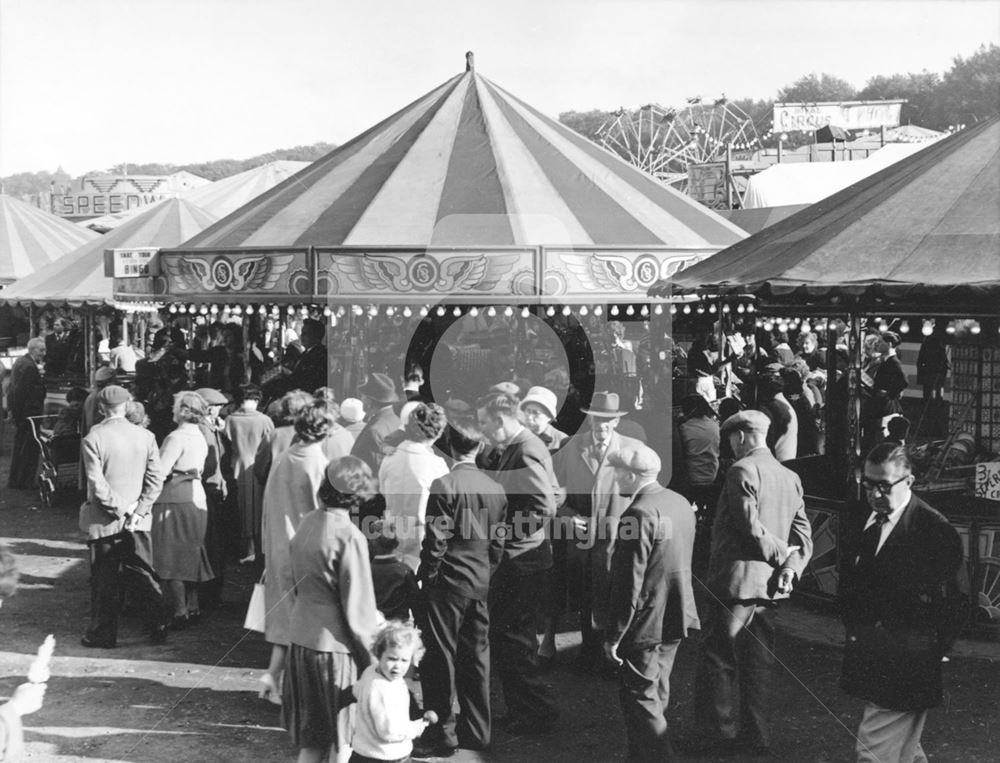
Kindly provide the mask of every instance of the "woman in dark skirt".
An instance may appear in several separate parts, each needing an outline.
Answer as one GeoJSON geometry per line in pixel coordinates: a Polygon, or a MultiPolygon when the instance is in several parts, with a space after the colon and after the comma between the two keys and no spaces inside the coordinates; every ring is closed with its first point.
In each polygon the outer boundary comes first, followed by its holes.
{"type": "Polygon", "coordinates": [[[352,522],[350,514],[373,496],[376,488],[369,467],[361,460],[348,455],[328,465],[321,495],[325,508],[304,515],[290,544],[291,566],[295,583],[289,632],[290,648],[283,687],[282,720],[300,751],[298,763],[319,763],[327,759],[344,763],[349,759],[351,735],[354,722],[354,705],[345,706],[342,695],[372,661],[370,650],[378,622],[366,537],[352,522]]]}

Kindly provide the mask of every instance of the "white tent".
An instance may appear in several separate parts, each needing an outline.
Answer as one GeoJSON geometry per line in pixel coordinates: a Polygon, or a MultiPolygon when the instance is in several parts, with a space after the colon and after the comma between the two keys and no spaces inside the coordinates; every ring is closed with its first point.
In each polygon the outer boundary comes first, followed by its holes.
{"type": "Polygon", "coordinates": [[[789,163],[776,164],[750,178],[744,199],[744,209],[811,204],[829,196],[927,147],[930,143],[897,143],[884,146],[864,160],[835,162],[789,163]]]}

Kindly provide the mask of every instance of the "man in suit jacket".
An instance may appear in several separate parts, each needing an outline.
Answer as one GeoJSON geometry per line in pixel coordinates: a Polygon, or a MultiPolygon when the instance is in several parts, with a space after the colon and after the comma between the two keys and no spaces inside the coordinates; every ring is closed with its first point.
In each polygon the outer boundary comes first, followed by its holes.
{"type": "Polygon", "coordinates": [[[315,319],[308,318],[303,321],[301,336],[301,342],[304,349],[301,355],[297,358],[288,380],[288,390],[300,389],[313,394],[317,389],[328,385],[328,353],[324,342],[325,328],[322,322],[315,319]]]}
{"type": "Polygon", "coordinates": [[[398,399],[394,382],[388,375],[374,372],[359,389],[365,409],[370,412],[369,421],[357,436],[351,454],[366,462],[372,469],[373,474],[378,474],[384,456],[383,443],[386,437],[400,428],[402,422],[392,407],[398,399]]]}
{"type": "Polygon", "coordinates": [[[738,460],[728,470],[713,526],[707,586],[711,599],[696,677],[695,706],[696,722],[701,738],[692,747],[730,752],[743,748],[764,753],[770,746],[768,711],[769,684],[773,670],[774,629],[770,613],[777,599],[787,597],[812,554],[811,528],[804,510],[803,490],[798,476],[778,462],[765,444],[770,421],[762,411],[746,410],[729,417],[721,426],[721,439],[730,445],[738,460]]]}
{"type": "Polygon", "coordinates": [[[492,532],[505,523],[508,503],[502,487],[477,468],[474,462],[483,439],[475,430],[454,424],[449,430],[449,443],[455,462],[450,473],[433,481],[427,506],[425,531],[418,574],[426,599],[425,655],[421,675],[425,708],[437,712],[440,723],[426,732],[423,738],[435,746],[431,754],[450,754],[456,747],[483,750],[491,743],[489,619],[487,600],[492,571],[502,560],[503,533],[492,532]],[[453,708],[457,691],[460,714],[457,724],[453,708]]]}
{"type": "Polygon", "coordinates": [[[585,670],[600,670],[604,661],[602,651],[604,630],[607,626],[607,615],[610,560],[616,535],[615,524],[629,502],[620,493],[611,457],[625,448],[635,449],[642,445],[641,441],[620,435],[615,431],[622,414],[619,397],[616,393],[598,392],[593,397],[590,407],[582,409],[588,418],[589,428],[571,437],[553,459],[553,468],[558,485],[566,492],[565,502],[558,509],[560,538],[564,538],[566,589],[558,591],[564,600],[569,593],[569,601],[579,605],[582,641],[579,663],[585,670]]]}
{"type": "Polygon", "coordinates": [[[153,569],[150,536],[152,507],[162,488],[163,478],[160,467],[158,450],[152,433],[127,421],[123,413],[132,396],[121,386],[109,385],[100,392],[99,401],[104,418],[82,441],[83,458],[87,481],[87,499],[80,507],[79,528],[87,533],[91,567],[91,619],[89,629],[80,642],[86,647],[115,648],[117,641],[117,622],[120,603],[119,592],[120,578],[124,573],[139,586],[138,601],[143,607],[153,643],[163,643],[166,639],[162,596],[159,579],[153,569]]]}
{"type": "Polygon", "coordinates": [[[506,724],[513,734],[543,733],[552,729],[558,717],[553,695],[540,678],[536,655],[535,626],[538,594],[543,588],[545,576],[552,567],[551,545],[547,536],[548,524],[555,513],[554,480],[550,455],[544,444],[520,423],[517,397],[497,391],[478,402],[477,409],[479,428],[500,451],[495,461],[494,477],[505,490],[508,504],[506,517],[507,535],[502,560],[492,580],[489,602],[491,644],[495,652],[508,713],[506,724]]]}
{"type": "Polygon", "coordinates": [[[46,355],[46,342],[40,336],[29,340],[27,347],[28,352],[17,359],[12,366],[8,400],[8,406],[15,425],[15,430],[8,485],[11,489],[26,489],[33,487],[38,467],[39,447],[34,438],[27,417],[43,415],[46,391],[39,368],[46,355]]]}
{"type": "Polygon", "coordinates": [[[963,599],[949,590],[961,565],[963,553],[960,537],[946,518],[911,493],[913,477],[905,448],[895,443],[881,443],[866,456],[863,481],[871,511],[864,526],[846,534],[853,542],[845,542],[845,564],[839,594],[847,635],[841,681],[844,691],[867,702],[857,735],[857,761],[926,761],[919,741],[928,710],[942,702],[942,660],[961,626],[963,599]]]}
{"type": "Polygon", "coordinates": [[[696,520],[690,503],[680,495],[661,486],[656,480],[661,468],[660,459],[652,449],[643,445],[627,447],[609,456],[621,493],[632,496],[632,502],[620,518],[611,567],[609,622],[604,645],[605,654],[619,665],[620,697],[628,737],[628,761],[663,761],[671,756],[666,717],[670,691],[669,680],[678,646],[689,630],[700,628],[692,585],[691,566],[696,520]]]}

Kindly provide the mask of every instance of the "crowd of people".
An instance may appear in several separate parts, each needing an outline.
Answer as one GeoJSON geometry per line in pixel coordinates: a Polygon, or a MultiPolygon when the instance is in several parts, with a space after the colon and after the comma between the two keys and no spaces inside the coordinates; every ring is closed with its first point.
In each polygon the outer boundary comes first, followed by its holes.
{"type": "MultiPolygon", "coordinates": [[[[260,697],[278,705],[301,760],[404,760],[414,750],[447,757],[458,748],[487,749],[496,723],[515,734],[545,734],[558,727],[561,711],[542,673],[556,657],[555,632],[568,613],[578,618],[582,641],[575,665],[590,674],[618,680],[630,760],[660,760],[671,751],[668,723],[669,679],[679,643],[693,630],[702,630],[695,688],[695,729],[684,744],[691,753],[769,750],[768,690],[775,661],[772,610],[796,586],[811,556],[812,538],[799,477],[780,462],[822,450],[823,396],[829,382],[817,336],[803,330],[793,352],[782,335],[723,354],[708,335],[688,353],[688,373],[712,384],[682,398],[669,454],[653,446],[616,391],[598,391],[576,412],[585,422],[575,433],[556,429],[565,391],[501,380],[475,400],[429,401],[419,368],[407,375],[401,395],[392,377],[372,372],[353,397],[339,401],[318,372],[322,332],[306,325],[306,350],[283,378],[287,391],[261,411],[262,388],[235,380],[226,350],[210,359],[209,378],[225,384],[171,393],[170,426],[155,422],[111,368],[98,370],[95,387],[79,404],[82,474],[88,492],[79,517],[90,550],[92,603],[84,647],[115,648],[125,579],[154,644],[165,643],[171,630],[192,627],[218,602],[227,563],[253,564],[265,587],[264,637],[273,650],[260,682],[260,697]],[[495,674],[507,715],[495,721],[489,693],[495,674]],[[716,400],[729,372],[740,378],[740,396],[716,400]],[[408,691],[406,680],[420,680],[423,708],[408,691]]],[[[945,519],[910,494],[912,471],[904,449],[891,440],[872,449],[864,470],[871,512],[844,580],[845,619],[853,636],[845,658],[844,688],[868,702],[859,735],[858,760],[889,760],[887,750],[916,750],[926,709],[940,701],[940,657],[954,635],[941,590],[962,559],[957,535],[945,519]],[[908,656],[929,668],[919,701],[901,701],[912,681],[893,654],[876,667],[872,653],[886,648],[886,622],[901,633],[930,627],[927,647],[908,656]],[[890,552],[907,577],[872,573],[890,552]],[[894,546],[888,534],[915,538],[894,546]],[[883,535],[870,546],[873,526],[883,535]]],[[[890,331],[865,342],[879,421],[901,393],[890,331]]]]}

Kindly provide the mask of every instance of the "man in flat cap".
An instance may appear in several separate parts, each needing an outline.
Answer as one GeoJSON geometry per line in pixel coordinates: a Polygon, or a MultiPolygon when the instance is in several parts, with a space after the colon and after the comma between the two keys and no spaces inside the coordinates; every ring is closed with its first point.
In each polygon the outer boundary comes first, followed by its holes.
{"type": "Polygon", "coordinates": [[[117,623],[120,604],[119,587],[123,576],[138,587],[136,600],[145,610],[145,617],[153,643],[164,643],[166,636],[160,581],[153,569],[150,537],[152,505],[160,493],[163,481],[156,442],[151,432],[129,422],[125,417],[125,409],[132,396],[121,386],[108,385],[98,394],[98,401],[103,420],[94,426],[82,442],[82,455],[87,484],[87,497],[80,510],[79,526],[88,536],[91,570],[91,618],[89,627],[81,642],[85,647],[114,648],[117,644],[117,623]]]}
{"type": "Polygon", "coordinates": [[[721,438],[729,444],[738,459],[728,470],[715,517],[706,586],[711,597],[696,676],[695,715],[700,739],[694,740],[690,751],[767,752],[771,741],[768,717],[769,688],[773,669],[774,629],[770,612],[778,599],[787,597],[812,554],[811,528],[804,511],[803,490],[798,476],[778,462],[765,444],[770,420],[761,411],[749,410],[732,415],[721,426],[721,438]]]}
{"type": "Polygon", "coordinates": [[[609,457],[621,493],[633,499],[619,521],[610,574],[610,609],[604,647],[605,656],[619,665],[620,696],[628,740],[627,761],[663,761],[671,756],[666,717],[670,689],[669,680],[678,646],[689,630],[700,628],[693,590],[691,567],[696,520],[690,503],[679,494],[660,485],[657,480],[662,464],[657,454],[645,444],[621,449],[609,457]]]}
{"type": "Polygon", "coordinates": [[[401,420],[395,411],[393,406],[398,400],[395,383],[389,376],[381,373],[373,373],[358,390],[369,416],[368,422],[357,436],[351,454],[365,461],[373,471],[377,475],[384,457],[383,442],[388,435],[401,427],[401,420]]]}

